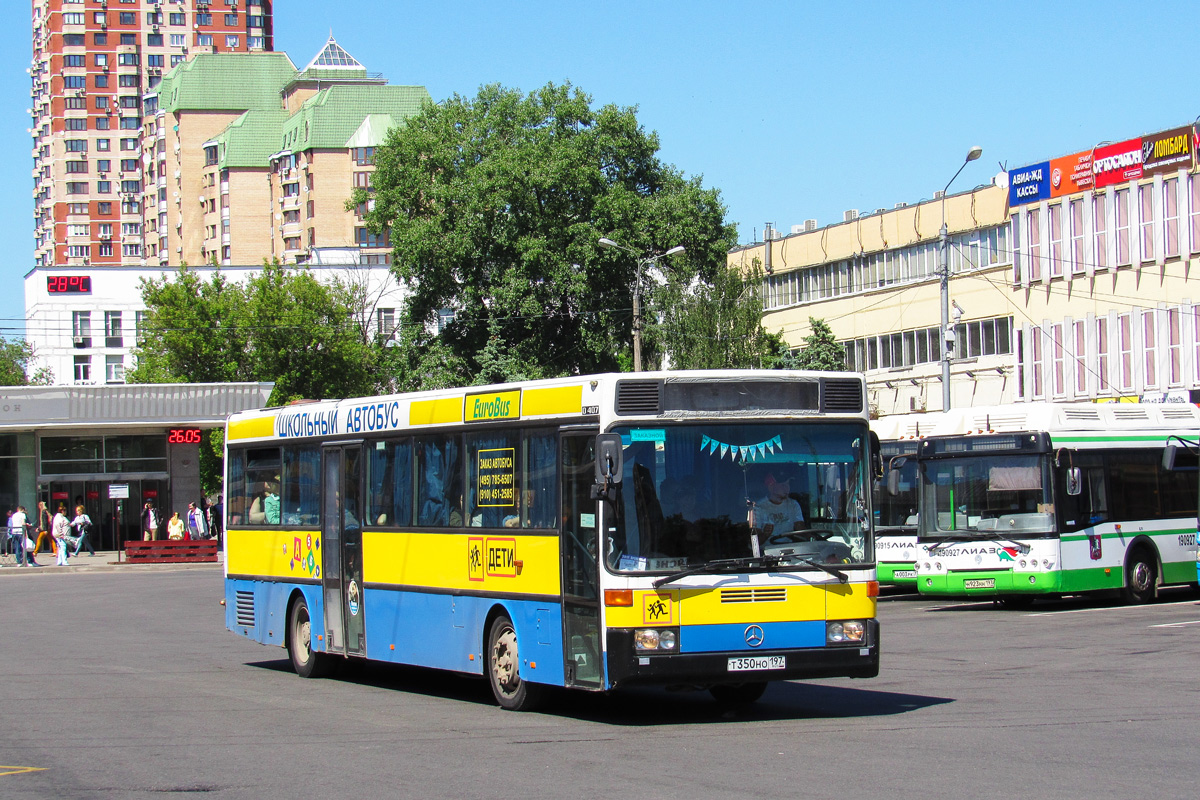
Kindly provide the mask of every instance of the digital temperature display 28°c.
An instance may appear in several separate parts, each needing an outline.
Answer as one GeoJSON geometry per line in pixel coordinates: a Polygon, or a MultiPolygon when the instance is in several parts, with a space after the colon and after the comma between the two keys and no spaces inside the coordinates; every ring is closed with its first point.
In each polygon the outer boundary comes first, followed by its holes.
{"type": "Polygon", "coordinates": [[[49,294],[64,293],[91,293],[91,276],[76,276],[47,276],[47,286],[49,294]]]}

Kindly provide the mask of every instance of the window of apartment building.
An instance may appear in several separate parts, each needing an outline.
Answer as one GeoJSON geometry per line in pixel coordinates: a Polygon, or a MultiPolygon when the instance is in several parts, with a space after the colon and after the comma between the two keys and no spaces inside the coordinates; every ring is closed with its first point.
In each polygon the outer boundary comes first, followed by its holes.
{"type": "Polygon", "coordinates": [[[247,47],[250,49],[261,49],[265,46],[265,41],[264,37],[258,36],[247,37],[247,47]]]}
{"type": "Polygon", "coordinates": [[[103,110],[109,108],[109,98],[106,96],[94,96],[94,105],[97,110],[103,110]]]}
{"type": "Polygon", "coordinates": [[[105,74],[102,74],[94,76],[94,84],[96,89],[104,88],[108,88],[109,84],[109,76],[105,74]]]}
{"type": "Polygon", "coordinates": [[[96,147],[97,151],[108,152],[110,149],[110,140],[106,138],[102,139],[95,139],[96,147]]]}
{"type": "Polygon", "coordinates": [[[121,213],[126,214],[136,214],[141,212],[141,204],[139,200],[130,198],[124,198],[121,202],[121,213]]]}
{"type": "Polygon", "coordinates": [[[354,160],[357,165],[373,165],[375,162],[375,147],[360,147],[358,148],[353,148],[353,156],[354,160]]]}
{"type": "Polygon", "coordinates": [[[146,42],[147,46],[156,47],[162,47],[164,38],[162,33],[151,33],[146,36],[146,42]]]}
{"type": "Polygon", "coordinates": [[[84,34],[66,33],[68,34],[63,34],[63,46],[85,46],[85,38],[84,34]]]}
{"type": "MultiPolygon", "coordinates": [[[[88,224],[84,223],[85,224],[71,224],[67,225],[67,233],[68,237],[86,237],[90,235],[90,229],[88,224]]],[[[80,204],[72,204],[76,206],[80,204]]]]}
{"type": "Polygon", "coordinates": [[[1077,320],[1073,323],[1074,353],[1074,366],[1075,382],[1074,391],[1077,396],[1086,396],[1088,392],[1087,387],[1088,381],[1086,320],[1077,320]]]}
{"type": "Polygon", "coordinates": [[[220,207],[223,209],[228,209],[230,206],[230,197],[228,192],[222,192],[220,196],[220,207]]]}
{"type": "Polygon", "coordinates": [[[1032,393],[1033,399],[1041,399],[1044,395],[1044,354],[1043,331],[1040,326],[1033,326],[1030,330],[1030,338],[1032,393]]]}
{"type": "Polygon", "coordinates": [[[69,258],[79,258],[88,259],[90,256],[90,245],[69,245],[67,248],[67,254],[69,258]]]}
{"type": "Polygon", "coordinates": [[[64,144],[66,152],[73,153],[86,152],[88,148],[87,145],[88,143],[86,139],[67,139],[64,144]]]}
{"type": "Polygon", "coordinates": [[[357,188],[369,188],[371,185],[371,177],[373,173],[362,171],[353,173],[353,186],[357,188]]]}
{"type": "Polygon", "coordinates": [[[299,195],[299,182],[292,182],[290,183],[286,183],[282,185],[283,197],[295,197],[299,195]]]}
{"type": "Polygon", "coordinates": [[[161,54],[151,54],[147,56],[147,66],[152,67],[160,68],[164,66],[164,56],[161,54]]]}
{"type": "Polygon", "coordinates": [[[125,377],[125,373],[124,360],[122,355],[106,355],[106,383],[124,383],[125,377]]]}
{"type": "Polygon", "coordinates": [[[82,89],[86,88],[86,75],[66,75],[64,78],[64,87],[68,89],[82,89]]]}
{"type": "MultiPolygon", "coordinates": [[[[208,166],[216,165],[218,162],[218,147],[215,145],[204,147],[205,157],[205,165],[208,166]]],[[[212,185],[211,181],[208,185],[212,185]]]]}
{"type": "Polygon", "coordinates": [[[96,164],[96,170],[100,173],[108,173],[111,169],[111,159],[97,159],[96,164]]]}
{"type": "Polygon", "coordinates": [[[283,224],[292,224],[300,222],[300,213],[298,209],[293,209],[291,210],[287,210],[283,212],[283,224]]]}
{"type": "Polygon", "coordinates": [[[88,203],[68,203],[68,215],[84,215],[88,213],[88,203]]]}
{"type": "Polygon", "coordinates": [[[66,182],[66,190],[67,194],[87,194],[89,190],[89,184],[86,182],[66,182]]]}
{"type": "Polygon", "coordinates": [[[227,35],[225,38],[225,47],[231,49],[237,49],[240,45],[240,37],[237,35],[227,35]]]}
{"type": "Polygon", "coordinates": [[[108,201],[97,203],[97,213],[101,215],[110,215],[112,212],[112,203],[108,201]]]}
{"type": "Polygon", "coordinates": [[[301,249],[301,240],[299,236],[289,237],[284,238],[284,249],[287,251],[295,251],[301,249]]]}
{"type": "Polygon", "coordinates": [[[1181,311],[1177,307],[1167,310],[1168,355],[1168,381],[1170,386],[1175,387],[1182,384],[1182,330],[1181,311]]]}
{"type": "Polygon", "coordinates": [[[99,117],[95,119],[95,130],[110,130],[110,120],[106,117],[99,117]]]}
{"type": "Polygon", "coordinates": [[[98,257],[112,257],[114,250],[111,241],[103,241],[98,246],[98,257]]]}
{"type": "Polygon", "coordinates": [[[1066,395],[1066,361],[1064,337],[1064,326],[1060,323],[1052,325],[1050,329],[1051,367],[1052,392],[1055,397],[1060,398],[1066,395]]]}
{"type": "Polygon", "coordinates": [[[197,44],[200,46],[212,46],[213,42],[213,38],[212,34],[197,34],[197,44]]]}
{"type": "Polygon", "coordinates": [[[106,238],[111,238],[113,234],[113,224],[108,222],[103,223],[98,223],[97,229],[99,237],[103,239],[106,238]]]}
{"type": "Polygon", "coordinates": [[[136,33],[121,33],[119,41],[121,45],[136,45],[138,42],[136,33]]]}
{"type": "Polygon", "coordinates": [[[122,255],[126,257],[138,257],[142,255],[142,246],[138,243],[124,243],[122,246],[122,255]]]}
{"type": "Polygon", "coordinates": [[[140,98],[135,95],[124,95],[119,97],[119,103],[121,108],[138,108],[140,105],[140,98]]]}
{"type": "Polygon", "coordinates": [[[389,235],[386,231],[379,234],[371,233],[366,227],[355,227],[355,240],[359,247],[372,248],[386,247],[390,246],[389,239],[389,235]]]}
{"type": "Polygon", "coordinates": [[[117,57],[118,61],[118,65],[125,66],[135,66],[140,63],[138,53],[128,52],[123,53],[119,53],[117,57]]]}
{"type": "Polygon", "coordinates": [[[147,11],[145,14],[146,23],[149,25],[157,25],[161,24],[163,19],[161,10],[155,10],[147,11]]]}
{"type": "Polygon", "coordinates": [[[87,383],[91,381],[91,360],[90,356],[84,356],[76,355],[73,360],[74,374],[74,381],[77,383],[87,383]]]}
{"type": "Polygon", "coordinates": [[[1042,263],[1040,240],[1040,209],[1033,208],[1026,211],[1026,228],[1029,244],[1028,248],[1029,256],[1029,282],[1035,282],[1040,281],[1042,276],[1042,263]]]}
{"type": "Polygon", "coordinates": [[[393,338],[396,327],[396,308],[377,308],[377,336],[387,339],[393,338]]]}
{"type": "Polygon", "coordinates": [[[75,55],[65,55],[63,58],[63,66],[67,68],[81,67],[86,67],[86,56],[81,54],[75,55]]]}
{"type": "Polygon", "coordinates": [[[208,240],[215,239],[217,235],[217,227],[215,224],[205,225],[205,239],[208,240]]]}
{"type": "Polygon", "coordinates": [[[140,117],[136,116],[121,118],[119,127],[124,130],[137,130],[141,127],[140,122],[140,117]]]}
{"type": "Polygon", "coordinates": [[[1192,253],[1200,252],[1200,175],[1192,174],[1188,176],[1189,188],[1190,249],[1192,253]]]}
{"type": "Polygon", "coordinates": [[[78,96],[72,96],[64,98],[65,108],[69,110],[82,110],[87,108],[86,97],[78,96]]]}
{"type": "Polygon", "coordinates": [[[136,24],[136,16],[135,12],[123,12],[118,12],[119,22],[122,25],[132,25],[136,24]]]}
{"type": "MultiPolygon", "coordinates": [[[[102,46],[107,44],[107,34],[103,32],[95,32],[93,36],[94,45],[98,45],[102,46]]],[[[80,38],[82,39],[82,35],[80,38]]]]}
{"type": "MultiPolygon", "coordinates": [[[[138,75],[134,74],[124,74],[119,76],[118,77],[118,86],[126,88],[136,88],[140,86],[139,82],[138,75]]],[[[126,105],[123,101],[121,105],[126,105]]]]}
{"type": "Polygon", "coordinates": [[[135,172],[139,170],[139,164],[137,159],[120,159],[120,165],[122,172],[135,172]]]}
{"type": "Polygon", "coordinates": [[[121,231],[123,236],[140,236],[142,232],[142,224],[138,222],[123,222],[121,225],[121,231]]]}
{"type": "Polygon", "coordinates": [[[195,15],[195,24],[199,25],[208,26],[212,26],[212,14],[207,12],[202,12],[195,15]]]}
{"type": "Polygon", "coordinates": [[[170,57],[170,65],[173,67],[185,61],[186,57],[181,54],[172,54],[170,57]]]}
{"type": "Polygon", "coordinates": [[[102,11],[100,12],[93,12],[93,24],[100,26],[107,26],[107,13],[102,11]]]}
{"type": "Polygon", "coordinates": [[[141,192],[141,180],[121,180],[121,191],[125,193],[131,193],[136,194],[141,192]]]}
{"type": "Polygon", "coordinates": [[[123,347],[122,312],[118,311],[104,311],[105,347],[123,347]]]}
{"type": "Polygon", "coordinates": [[[85,13],[81,12],[64,12],[62,15],[62,22],[66,25],[85,25],[85,13]]]}
{"type": "Polygon", "coordinates": [[[87,121],[86,116],[82,118],[65,118],[65,130],[70,131],[83,131],[87,129],[87,121]]]}
{"type": "Polygon", "coordinates": [[[173,26],[182,26],[186,25],[186,15],[183,13],[169,13],[168,20],[169,24],[173,26]]]}
{"type": "Polygon", "coordinates": [[[1153,199],[1153,184],[1147,184],[1139,187],[1138,195],[1139,199],[1139,223],[1141,247],[1141,261],[1146,262],[1153,261],[1155,257],[1154,216],[1153,199]]]}
{"type": "Polygon", "coordinates": [[[170,46],[175,47],[182,47],[186,45],[186,34],[170,34],[169,38],[170,46]]]}
{"type": "Polygon", "coordinates": [[[1124,313],[1117,316],[1117,346],[1118,384],[1121,391],[1130,391],[1133,387],[1133,337],[1132,322],[1130,313],[1124,313]]]}
{"type": "Polygon", "coordinates": [[[72,314],[72,332],[73,342],[76,347],[91,347],[91,316],[89,311],[74,311],[72,314]]]}
{"type": "Polygon", "coordinates": [[[1128,266],[1131,262],[1130,214],[1129,206],[1130,192],[1127,188],[1117,190],[1114,194],[1114,203],[1116,258],[1117,267],[1128,266]]]}
{"type": "Polygon", "coordinates": [[[362,253],[359,257],[359,261],[360,265],[376,266],[391,265],[391,253],[362,253]]]}
{"type": "Polygon", "coordinates": [[[97,181],[96,190],[98,194],[110,194],[112,191],[112,184],[110,180],[105,179],[97,181]]]}
{"type": "Polygon", "coordinates": [[[1163,211],[1163,258],[1172,258],[1180,255],[1179,236],[1178,178],[1170,178],[1163,181],[1162,207],[1163,211]]]}
{"type": "Polygon", "coordinates": [[[1100,393],[1108,393],[1111,383],[1111,371],[1108,318],[1099,316],[1096,320],[1097,342],[1097,374],[1100,393]]]}
{"type": "Polygon", "coordinates": [[[1143,376],[1144,388],[1155,388],[1158,384],[1158,376],[1157,372],[1158,358],[1157,316],[1155,309],[1148,309],[1142,315],[1142,349],[1144,354],[1143,363],[1144,372],[1143,376]]]}
{"type": "Polygon", "coordinates": [[[310,219],[314,217],[315,205],[314,201],[311,199],[306,202],[306,218],[310,219]]]}

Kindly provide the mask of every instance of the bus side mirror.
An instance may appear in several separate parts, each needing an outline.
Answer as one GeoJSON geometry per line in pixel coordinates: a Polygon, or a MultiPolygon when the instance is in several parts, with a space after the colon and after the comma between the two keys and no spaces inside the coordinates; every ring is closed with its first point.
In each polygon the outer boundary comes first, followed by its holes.
{"type": "Polygon", "coordinates": [[[1168,445],[1163,449],[1162,464],[1163,471],[1170,471],[1174,470],[1175,463],[1177,452],[1177,445],[1168,445]]]}
{"type": "Polygon", "coordinates": [[[1082,488],[1082,482],[1081,469],[1078,467],[1070,467],[1067,471],[1067,483],[1066,488],[1068,496],[1077,496],[1081,494],[1082,488]]]}
{"type": "Polygon", "coordinates": [[[890,462],[887,477],[887,490],[889,495],[895,496],[899,494],[900,488],[900,468],[907,462],[907,457],[901,456],[893,458],[890,462]]]}
{"type": "Polygon", "coordinates": [[[877,480],[883,477],[884,470],[884,466],[879,437],[874,431],[870,431],[869,434],[871,463],[872,466],[873,478],[877,480]]]}
{"type": "Polygon", "coordinates": [[[595,483],[591,492],[592,499],[612,499],[609,493],[610,487],[621,482],[623,467],[623,448],[620,434],[601,434],[596,437],[595,483]]]}

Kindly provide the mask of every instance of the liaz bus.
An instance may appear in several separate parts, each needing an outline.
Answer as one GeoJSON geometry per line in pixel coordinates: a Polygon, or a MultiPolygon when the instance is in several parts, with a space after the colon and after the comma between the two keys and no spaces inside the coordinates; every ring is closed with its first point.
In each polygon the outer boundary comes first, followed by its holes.
{"type": "Polygon", "coordinates": [[[776,371],[680,372],[594,376],[286,406],[234,414],[226,428],[226,625],[241,637],[286,648],[298,675],[316,677],[343,659],[370,659],[484,675],[501,707],[533,708],[551,686],[603,691],[637,683],[706,688],[721,702],[753,702],[769,681],[826,677],[872,677],[878,673],[879,637],[870,491],[879,456],[868,428],[862,376],[776,371]]]}
{"type": "Polygon", "coordinates": [[[1200,411],[1192,404],[1065,404],[1033,403],[953,411],[945,424],[959,432],[922,439],[917,452],[920,486],[918,589],[922,594],[994,597],[1007,606],[1023,606],[1040,596],[1117,590],[1131,603],[1151,602],[1162,585],[1195,583],[1197,494],[1195,472],[1164,469],[1164,449],[1182,435],[1194,440],[1200,427],[1200,411]]]}
{"type": "Polygon", "coordinates": [[[871,428],[880,440],[883,470],[874,487],[874,529],[876,541],[877,569],[880,584],[916,590],[916,577],[918,499],[916,454],[917,442],[922,436],[934,433],[941,415],[937,413],[892,415],[871,421],[871,428]]]}

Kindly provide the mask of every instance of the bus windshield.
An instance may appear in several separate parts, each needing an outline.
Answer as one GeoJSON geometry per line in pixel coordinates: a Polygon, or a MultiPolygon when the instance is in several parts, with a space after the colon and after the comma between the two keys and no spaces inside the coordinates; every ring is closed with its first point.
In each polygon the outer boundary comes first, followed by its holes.
{"type": "Polygon", "coordinates": [[[875,527],[877,534],[885,530],[891,533],[907,531],[910,535],[915,533],[917,525],[917,464],[915,453],[904,454],[894,447],[890,449],[886,443],[882,449],[884,461],[884,473],[881,479],[876,481],[874,495],[875,527]],[[888,484],[890,475],[893,471],[899,474],[896,483],[897,492],[893,494],[889,491],[888,484]]]}
{"type": "Polygon", "coordinates": [[[623,471],[605,536],[605,562],[610,570],[620,572],[676,571],[718,560],[764,556],[771,565],[812,569],[812,564],[850,564],[874,561],[867,493],[869,489],[869,438],[865,424],[780,422],[731,424],[698,423],[653,427],[625,427],[616,429],[624,444],[623,471]]]}
{"type": "Polygon", "coordinates": [[[1050,534],[1055,531],[1054,512],[1048,458],[1044,455],[1011,455],[989,454],[985,456],[969,456],[921,462],[922,477],[920,537],[943,538],[947,535],[962,534],[979,537],[1050,534]]]}

